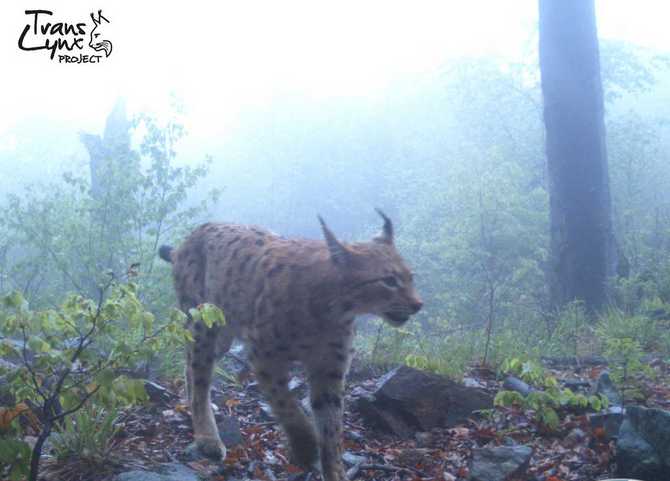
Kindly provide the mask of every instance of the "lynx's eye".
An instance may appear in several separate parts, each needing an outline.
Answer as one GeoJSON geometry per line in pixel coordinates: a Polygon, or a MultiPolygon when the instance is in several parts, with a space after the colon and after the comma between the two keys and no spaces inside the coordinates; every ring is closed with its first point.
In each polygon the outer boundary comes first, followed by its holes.
{"type": "Polygon", "coordinates": [[[389,276],[381,279],[381,282],[387,287],[391,288],[395,288],[399,287],[399,283],[395,276],[389,276]]]}

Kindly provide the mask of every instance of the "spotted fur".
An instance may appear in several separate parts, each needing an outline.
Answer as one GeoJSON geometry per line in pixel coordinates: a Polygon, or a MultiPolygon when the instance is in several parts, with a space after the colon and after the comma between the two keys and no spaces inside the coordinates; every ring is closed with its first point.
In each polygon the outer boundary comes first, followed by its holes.
{"type": "Polygon", "coordinates": [[[214,362],[228,350],[234,337],[244,341],[260,386],[288,438],[292,461],[304,467],[318,466],[319,459],[325,481],[343,481],[345,477],[341,459],[342,452],[341,441],[344,380],[353,352],[354,316],[365,313],[383,316],[391,325],[400,326],[422,307],[422,303],[413,286],[412,274],[394,247],[392,222],[379,210],[384,220],[383,233],[370,242],[347,244],[339,242],[320,217],[325,241],[283,238],[258,227],[229,224],[205,224],[194,231],[177,250],[163,245],[159,253],[162,258],[173,263],[174,284],[179,304],[184,311],[206,302],[218,305],[226,314],[227,326],[207,328],[200,323],[190,324],[194,340],[187,351],[187,388],[192,411],[195,442],[204,453],[225,457],[225,447],[219,438],[210,403],[210,387],[214,362]],[[304,365],[309,381],[313,423],[305,414],[288,388],[289,363],[299,361],[304,365]]]}

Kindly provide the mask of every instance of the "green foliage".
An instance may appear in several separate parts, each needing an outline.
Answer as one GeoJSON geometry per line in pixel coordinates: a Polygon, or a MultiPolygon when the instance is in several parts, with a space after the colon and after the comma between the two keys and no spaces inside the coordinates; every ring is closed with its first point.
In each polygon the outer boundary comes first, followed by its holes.
{"type": "Polygon", "coordinates": [[[592,336],[592,322],[587,313],[583,302],[579,301],[573,301],[562,307],[552,319],[553,328],[550,333],[548,341],[545,345],[545,355],[565,355],[577,357],[582,353],[582,346],[588,343],[592,336]]]}
{"type": "Polygon", "coordinates": [[[617,308],[610,308],[600,316],[596,328],[596,332],[599,338],[605,347],[605,350],[610,352],[613,350],[607,347],[610,340],[628,340],[633,341],[641,348],[649,350],[659,347],[659,340],[666,329],[663,324],[642,313],[636,314],[627,314],[623,311],[617,308]]]}
{"type": "MultiPolygon", "coordinates": [[[[160,329],[154,326],[152,314],[147,311],[138,298],[138,286],[132,283],[122,284],[109,280],[106,286],[101,287],[97,302],[75,294],[68,296],[58,309],[33,310],[19,292],[0,297],[0,356],[13,358],[21,366],[8,377],[10,390],[16,399],[27,400],[40,407],[39,413],[42,429],[38,439],[46,439],[62,420],[66,423],[60,439],[61,452],[78,452],[87,447],[94,457],[103,454],[112,435],[110,425],[115,417],[116,408],[143,402],[147,399],[142,380],[129,378],[122,371],[168,347],[172,348],[192,339],[183,325],[183,315],[174,314],[160,329]],[[80,412],[86,405],[90,411],[80,412]],[[70,415],[75,415],[74,420],[68,421],[70,415]]],[[[40,457],[37,446],[31,456],[40,457]]],[[[15,462],[25,462],[24,457],[15,462]]]]}
{"type": "Polygon", "coordinates": [[[547,374],[541,365],[531,360],[524,360],[517,358],[509,358],[503,362],[500,369],[502,373],[515,375],[536,388],[525,397],[517,391],[502,390],[497,393],[494,399],[494,405],[507,407],[514,406],[526,410],[533,411],[535,420],[541,425],[552,431],[556,430],[560,424],[559,412],[564,409],[581,410],[590,409],[596,411],[607,408],[608,402],[605,396],[586,395],[574,392],[568,388],[561,388],[556,378],[547,374]]]}
{"type": "Polygon", "coordinates": [[[105,465],[112,453],[114,435],[119,431],[115,424],[119,413],[116,408],[106,409],[100,406],[92,405],[87,405],[70,417],[66,418],[62,426],[51,436],[51,443],[55,457],[60,461],[66,461],[73,458],[90,465],[105,465]]]}
{"type": "Polygon", "coordinates": [[[544,368],[538,363],[532,360],[524,360],[515,357],[513,358],[509,358],[504,360],[500,367],[500,372],[504,374],[513,374],[529,384],[551,387],[555,386],[555,378],[546,375],[544,368]]]}
{"type": "Polygon", "coordinates": [[[55,305],[70,291],[88,297],[96,296],[98,286],[105,283],[110,272],[118,279],[132,278],[142,285],[140,298],[159,319],[167,314],[168,306],[175,303],[168,268],[157,259],[157,247],[162,243],[168,243],[192,229],[218,197],[218,190],[201,196],[201,201],[185,207],[188,195],[193,193],[201,180],[206,176],[211,159],[193,167],[174,167],[177,146],[185,134],[183,126],[173,119],[163,124],[153,117],[142,115],[133,122],[132,130],[124,134],[141,138],[137,150],[124,150],[121,144],[108,147],[123,153],[115,157],[104,158],[97,168],[98,185],[92,190],[89,173],[66,173],[62,178],[47,185],[28,185],[22,193],[9,195],[6,203],[0,211],[0,231],[4,231],[5,243],[0,240],[0,267],[6,286],[0,285],[0,291],[18,290],[34,304],[41,306],[55,305]]]}
{"type": "Polygon", "coordinates": [[[28,475],[31,452],[30,446],[24,441],[4,435],[0,435],[0,476],[6,476],[7,481],[19,481],[24,479],[28,475]]]}
{"type": "Polygon", "coordinates": [[[644,398],[639,385],[641,374],[654,379],[655,374],[652,368],[642,362],[643,351],[638,341],[629,337],[623,337],[607,336],[605,339],[605,348],[604,353],[609,362],[610,372],[612,379],[620,388],[624,402],[627,399],[636,399],[641,400],[644,398]]]}
{"type": "Polygon", "coordinates": [[[215,324],[221,326],[225,325],[225,316],[222,310],[214,304],[205,303],[189,310],[191,317],[194,322],[201,321],[205,324],[207,328],[212,328],[215,324]]]}

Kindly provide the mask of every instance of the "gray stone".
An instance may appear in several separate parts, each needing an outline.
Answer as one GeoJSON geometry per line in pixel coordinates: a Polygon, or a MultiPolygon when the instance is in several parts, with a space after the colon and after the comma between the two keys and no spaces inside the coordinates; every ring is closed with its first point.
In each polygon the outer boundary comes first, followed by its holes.
{"type": "Polygon", "coordinates": [[[627,409],[620,429],[616,447],[617,475],[643,479],[647,481],[667,481],[667,474],[670,470],[670,412],[659,409],[634,406],[627,409]]]}
{"type": "Polygon", "coordinates": [[[594,393],[597,394],[604,395],[609,401],[609,406],[618,406],[622,405],[622,401],[621,396],[619,391],[613,383],[607,371],[603,371],[598,378],[595,386],[594,393]]]}
{"type": "Polygon", "coordinates": [[[244,445],[244,440],[241,433],[240,424],[238,418],[234,416],[224,416],[217,424],[220,437],[224,444],[227,446],[244,445]]]}
{"type": "Polygon", "coordinates": [[[412,438],[417,431],[429,431],[436,427],[451,427],[466,419],[476,410],[489,409],[493,407],[493,396],[484,390],[477,388],[470,388],[441,376],[417,370],[406,366],[402,366],[390,372],[380,379],[376,391],[371,395],[363,395],[358,398],[356,405],[365,422],[386,431],[392,432],[404,438],[412,438]]]}
{"type": "Polygon", "coordinates": [[[345,451],[342,457],[344,462],[348,465],[351,466],[364,463],[368,460],[365,456],[356,455],[348,451],[345,451]]]}
{"type": "Polygon", "coordinates": [[[162,386],[154,382],[150,381],[145,381],[144,386],[145,390],[150,401],[155,404],[163,405],[167,405],[174,399],[178,397],[172,393],[162,386]]]}
{"type": "Polygon", "coordinates": [[[588,419],[592,430],[600,428],[603,430],[604,440],[607,441],[617,437],[623,420],[623,409],[619,406],[608,407],[606,411],[598,413],[593,413],[588,415],[588,419]]]}
{"type": "Polygon", "coordinates": [[[515,479],[525,479],[524,474],[528,467],[532,455],[532,451],[531,447],[519,445],[520,446],[504,446],[479,448],[473,450],[473,457],[470,470],[470,481],[511,481],[515,479]]]}
{"type": "Polygon", "coordinates": [[[583,390],[590,391],[592,386],[589,381],[578,379],[562,379],[558,381],[560,381],[563,386],[570,389],[574,392],[585,391],[583,390]]]}
{"type": "Polygon", "coordinates": [[[113,478],[113,481],[199,481],[199,477],[195,471],[179,463],[169,463],[161,465],[156,471],[151,471],[135,470],[122,473],[113,478]]]}
{"type": "Polygon", "coordinates": [[[534,390],[533,388],[523,381],[513,376],[509,376],[504,379],[503,385],[503,389],[511,391],[515,391],[523,395],[524,397],[534,390]]]}
{"type": "Polygon", "coordinates": [[[417,431],[412,426],[400,417],[387,409],[381,404],[377,400],[373,394],[357,397],[354,407],[358,410],[366,424],[374,428],[384,431],[392,433],[404,438],[409,438],[417,431]]]}

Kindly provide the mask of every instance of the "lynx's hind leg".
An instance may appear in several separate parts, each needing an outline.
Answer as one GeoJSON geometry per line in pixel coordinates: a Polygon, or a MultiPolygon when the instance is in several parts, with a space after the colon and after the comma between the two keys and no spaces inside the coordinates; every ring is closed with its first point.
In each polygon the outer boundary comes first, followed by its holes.
{"type": "Polygon", "coordinates": [[[194,328],[194,342],[188,347],[189,351],[187,357],[190,363],[189,369],[192,384],[190,400],[195,443],[198,448],[204,455],[216,459],[224,459],[226,455],[226,449],[220,438],[211,405],[211,383],[216,357],[216,345],[220,327],[207,328],[200,323],[195,323],[194,328]]]}

